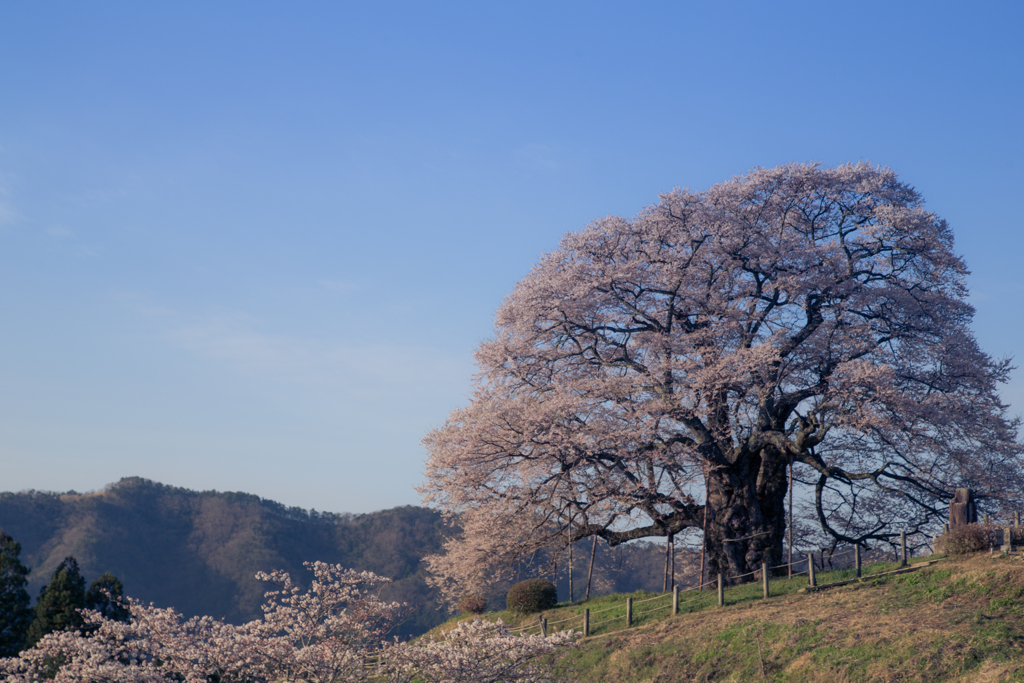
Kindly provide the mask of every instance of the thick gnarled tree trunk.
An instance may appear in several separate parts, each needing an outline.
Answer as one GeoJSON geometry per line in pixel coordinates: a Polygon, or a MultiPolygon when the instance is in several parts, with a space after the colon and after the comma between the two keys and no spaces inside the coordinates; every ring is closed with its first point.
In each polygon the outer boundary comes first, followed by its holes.
{"type": "Polygon", "coordinates": [[[708,513],[708,525],[705,544],[708,560],[708,578],[721,573],[729,583],[749,581],[753,572],[759,571],[762,561],[767,561],[770,567],[783,564],[783,546],[786,528],[785,511],[786,480],[785,475],[786,461],[777,453],[763,451],[742,453],[733,463],[714,467],[709,471],[707,497],[708,513]]]}

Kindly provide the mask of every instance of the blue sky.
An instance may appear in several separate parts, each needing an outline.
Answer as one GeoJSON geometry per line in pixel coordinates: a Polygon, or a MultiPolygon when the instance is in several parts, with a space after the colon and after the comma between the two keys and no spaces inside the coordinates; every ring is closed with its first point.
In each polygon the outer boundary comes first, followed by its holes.
{"type": "MultiPolygon", "coordinates": [[[[415,502],[425,454],[418,440],[469,395],[473,348],[490,334],[493,314],[505,294],[562,235],[608,214],[631,216],[672,187],[703,188],[754,167],[806,160],[833,164],[864,159],[893,168],[951,223],[969,267],[979,342],[993,356],[1021,355],[1024,152],[1024,5],[1017,3],[520,2],[516,3],[4,3],[0,9],[0,490],[91,490],[130,475],[197,489],[242,490],[309,509],[362,512],[415,502]]],[[[1024,411],[1024,377],[1019,370],[1002,394],[1016,415],[1024,411]]]]}

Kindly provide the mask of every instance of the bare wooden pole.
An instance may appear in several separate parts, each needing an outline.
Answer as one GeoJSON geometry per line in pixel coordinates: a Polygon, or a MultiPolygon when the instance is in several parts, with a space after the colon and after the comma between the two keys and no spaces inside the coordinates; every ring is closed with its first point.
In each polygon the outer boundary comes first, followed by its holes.
{"type": "Polygon", "coordinates": [[[703,514],[702,535],[702,549],[701,553],[699,586],[700,590],[703,590],[705,571],[706,541],[707,531],[707,523],[709,502],[708,498],[708,476],[706,470],[704,474],[705,482],[705,501],[703,514]]]}
{"type": "Polygon", "coordinates": [[[573,558],[572,527],[572,513],[570,512],[568,523],[568,549],[569,553],[568,562],[569,599],[570,604],[574,603],[573,596],[573,558]]]}
{"type": "Polygon", "coordinates": [[[788,494],[789,498],[788,505],[788,551],[787,570],[788,568],[787,578],[792,578],[792,565],[793,559],[792,555],[793,549],[793,504],[792,500],[793,496],[793,457],[790,453],[789,464],[789,481],[788,494]]]}
{"type": "Polygon", "coordinates": [[[598,538],[596,533],[593,538],[592,549],[588,573],[587,587],[586,588],[585,599],[589,599],[596,552],[596,547],[598,538]]]}
{"type": "Polygon", "coordinates": [[[667,532],[666,538],[665,557],[665,561],[663,577],[663,592],[667,592],[669,584],[670,546],[670,540],[671,534],[667,532]]]}
{"type": "Polygon", "coordinates": [[[675,589],[675,558],[674,533],[669,536],[670,550],[671,550],[670,561],[670,589],[675,589]]]}

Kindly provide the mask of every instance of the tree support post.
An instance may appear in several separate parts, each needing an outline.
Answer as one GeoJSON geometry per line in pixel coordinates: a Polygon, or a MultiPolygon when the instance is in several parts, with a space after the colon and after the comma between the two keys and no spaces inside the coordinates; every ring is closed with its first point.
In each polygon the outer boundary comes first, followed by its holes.
{"type": "Polygon", "coordinates": [[[596,548],[598,536],[595,534],[593,538],[592,549],[588,573],[587,585],[585,595],[585,600],[589,600],[589,598],[596,552],[596,548]]]}
{"type": "Polygon", "coordinates": [[[568,571],[569,593],[569,603],[574,604],[573,577],[573,553],[572,530],[572,515],[570,512],[568,523],[568,571]]]}
{"type": "Polygon", "coordinates": [[[809,552],[807,556],[808,568],[808,578],[810,587],[816,587],[815,570],[815,566],[813,552],[809,552]]]}
{"type": "Polygon", "coordinates": [[[587,638],[590,634],[590,612],[589,608],[585,608],[583,616],[583,636],[587,638]]]}
{"type": "Polygon", "coordinates": [[[627,596],[626,609],[626,617],[627,627],[631,627],[633,618],[632,603],[632,598],[627,596]]]}
{"type": "Polygon", "coordinates": [[[906,535],[906,531],[901,531],[900,534],[901,551],[900,562],[900,566],[903,567],[907,566],[907,556],[906,535]]]}
{"type": "Polygon", "coordinates": [[[717,582],[718,606],[720,607],[724,606],[724,588],[723,575],[720,573],[718,573],[717,582]]]}
{"type": "Polygon", "coordinates": [[[762,569],[763,593],[763,599],[767,599],[770,597],[769,584],[768,563],[762,560],[761,571],[762,569]]]}

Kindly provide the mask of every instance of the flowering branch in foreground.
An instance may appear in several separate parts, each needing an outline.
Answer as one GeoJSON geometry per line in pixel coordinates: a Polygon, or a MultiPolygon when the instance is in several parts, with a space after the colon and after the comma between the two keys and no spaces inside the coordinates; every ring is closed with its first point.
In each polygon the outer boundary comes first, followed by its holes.
{"type": "Polygon", "coordinates": [[[35,683],[46,678],[58,683],[280,683],[284,682],[335,683],[386,680],[392,683],[445,681],[475,683],[510,681],[540,683],[553,680],[548,669],[530,663],[537,657],[551,653],[571,640],[571,634],[559,634],[548,638],[511,636],[503,623],[489,624],[480,620],[462,624],[439,639],[413,644],[388,643],[384,637],[405,612],[404,605],[380,601],[379,588],[390,581],[368,572],[359,572],[316,561],[305,565],[315,574],[310,590],[302,592],[285,572],[261,573],[258,578],[277,584],[278,590],[267,592],[263,619],[236,626],[205,616],[185,620],[179,612],[127,599],[128,621],[114,621],[95,611],[83,610],[83,628],[51,633],[17,657],[0,658],[0,680],[9,683],[35,683]]]}
{"type": "Polygon", "coordinates": [[[555,680],[550,667],[536,664],[537,657],[554,653],[560,647],[568,646],[578,634],[571,631],[556,633],[546,637],[530,635],[512,635],[502,621],[490,622],[477,618],[470,621],[465,621],[436,639],[402,645],[391,649],[387,652],[382,669],[389,683],[498,683],[547,683],[555,680]]]}

